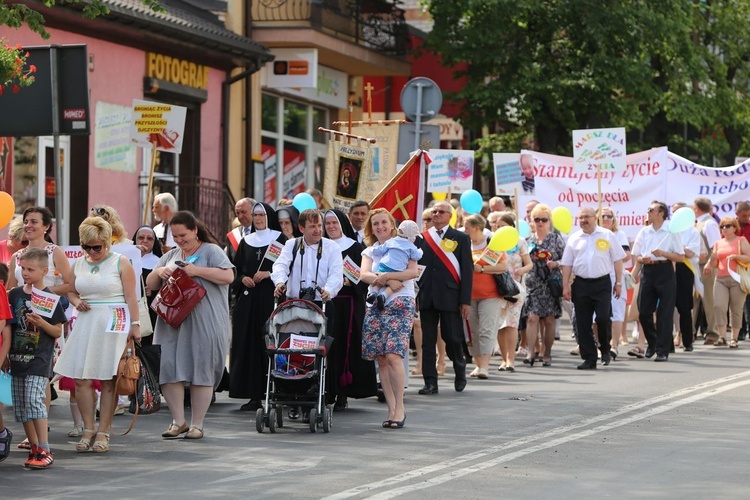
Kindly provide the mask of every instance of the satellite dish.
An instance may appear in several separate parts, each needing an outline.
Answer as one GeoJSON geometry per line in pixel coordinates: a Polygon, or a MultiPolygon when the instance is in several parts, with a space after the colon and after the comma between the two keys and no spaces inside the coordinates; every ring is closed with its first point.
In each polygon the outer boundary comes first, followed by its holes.
{"type": "Polygon", "coordinates": [[[425,122],[436,117],[441,108],[443,98],[441,90],[433,80],[425,77],[418,77],[408,81],[401,92],[400,103],[403,111],[408,119],[413,122],[425,122]]]}

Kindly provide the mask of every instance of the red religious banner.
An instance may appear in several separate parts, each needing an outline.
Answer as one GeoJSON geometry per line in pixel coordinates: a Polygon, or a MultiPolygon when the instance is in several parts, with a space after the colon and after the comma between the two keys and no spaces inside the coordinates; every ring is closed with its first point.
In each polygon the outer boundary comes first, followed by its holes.
{"type": "Polygon", "coordinates": [[[425,166],[431,162],[425,151],[420,150],[410,158],[405,165],[394,177],[373,199],[370,204],[372,209],[383,208],[389,211],[398,221],[408,220],[419,221],[424,204],[425,166]]]}

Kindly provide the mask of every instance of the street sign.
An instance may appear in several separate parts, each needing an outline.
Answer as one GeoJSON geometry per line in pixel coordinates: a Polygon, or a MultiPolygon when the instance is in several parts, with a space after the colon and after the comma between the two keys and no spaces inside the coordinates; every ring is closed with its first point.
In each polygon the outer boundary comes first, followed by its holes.
{"type": "Polygon", "coordinates": [[[400,99],[401,108],[409,120],[413,122],[421,121],[425,122],[433,118],[439,113],[443,99],[441,90],[433,80],[425,77],[418,77],[409,81],[404,87],[401,94],[400,99]]]}

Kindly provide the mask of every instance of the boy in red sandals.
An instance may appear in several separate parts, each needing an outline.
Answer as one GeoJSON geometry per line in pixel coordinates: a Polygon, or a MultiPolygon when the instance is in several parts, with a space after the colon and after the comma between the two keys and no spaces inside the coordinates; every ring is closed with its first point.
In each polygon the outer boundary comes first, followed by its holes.
{"type": "Polygon", "coordinates": [[[33,293],[42,290],[48,294],[53,295],[49,290],[45,289],[44,278],[47,272],[48,256],[45,249],[32,248],[27,250],[20,258],[20,264],[25,285],[11,290],[8,295],[13,318],[5,328],[12,330],[12,342],[10,353],[12,380],[12,393],[16,421],[22,423],[31,448],[25,467],[35,469],[44,469],[50,467],[54,461],[48,442],[47,419],[48,415],[44,403],[45,393],[51,374],[55,339],[61,336],[66,317],[59,302],[52,307],[43,303],[39,313],[32,309],[33,293]],[[46,307],[49,311],[49,318],[40,313],[46,307]]]}

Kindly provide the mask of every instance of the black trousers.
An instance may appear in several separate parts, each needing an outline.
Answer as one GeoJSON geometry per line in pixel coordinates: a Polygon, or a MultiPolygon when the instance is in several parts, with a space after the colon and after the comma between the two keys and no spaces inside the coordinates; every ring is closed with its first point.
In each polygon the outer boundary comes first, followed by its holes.
{"type": "Polygon", "coordinates": [[[689,347],[693,345],[693,335],[692,312],[693,304],[694,274],[684,263],[676,263],[675,270],[675,280],[676,284],[675,301],[675,306],[680,317],[679,325],[683,347],[689,347]]]}
{"type": "Polygon", "coordinates": [[[674,268],[671,264],[648,264],[643,266],[641,273],[641,280],[638,298],[639,318],[649,348],[655,350],[656,354],[668,357],[672,343],[673,316],[675,307],[676,281],[674,268]],[[656,311],[656,324],[653,317],[656,311]]]}
{"type": "Polygon", "coordinates": [[[594,312],[596,315],[596,322],[599,338],[601,352],[605,355],[609,355],[611,339],[612,291],[612,284],[609,274],[598,278],[588,279],[576,277],[572,285],[572,301],[574,305],[577,330],[577,338],[580,349],[580,354],[582,359],[596,364],[597,354],[592,325],[594,312]]]}
{"type": "Polygon", "coordinates": [[[422,344],[422,368],[425,384],[437,385],[438,378],[436,364],[436,347],[438,323],[441,328],[441,335],[446,344],[446,353],[452,361],[457,380],[465,379],[466,361],[464,354],[464,338],[462,320],[459,311],[443,311],[431,308],[420,310],[423,335],[422,344]]]}

